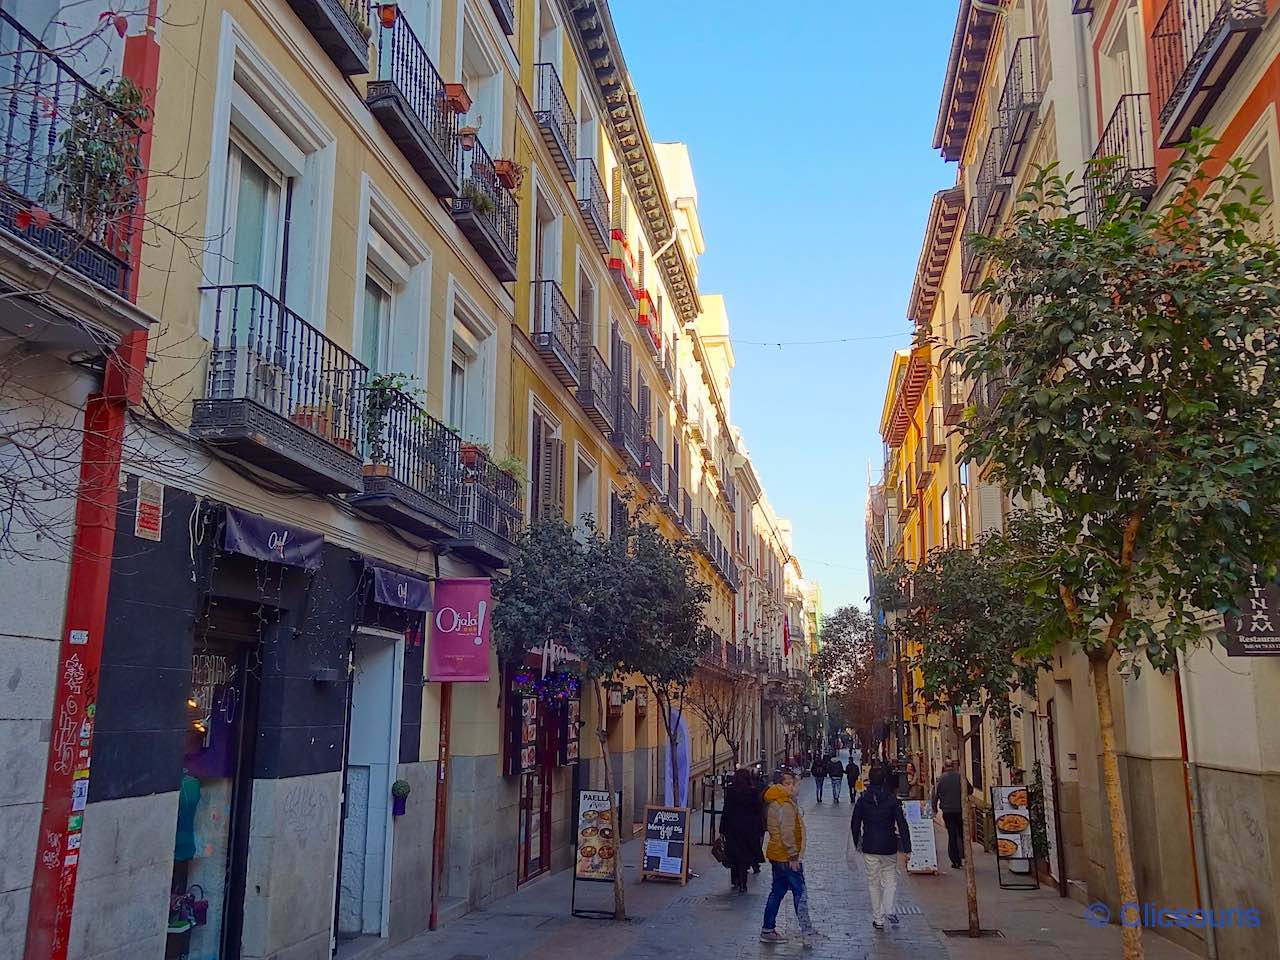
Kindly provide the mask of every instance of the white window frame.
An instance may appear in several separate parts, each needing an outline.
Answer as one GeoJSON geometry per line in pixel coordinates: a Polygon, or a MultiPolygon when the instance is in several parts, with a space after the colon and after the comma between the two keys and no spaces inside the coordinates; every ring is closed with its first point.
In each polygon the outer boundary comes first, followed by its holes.
{"type": "Polygon", "coordinates": [[[238,201],[241,161],[236,152],[247,158],[261,169],[276,188],[274,262],[270,277],[258,284],[272,296],[278,295],[284,245],[285,227],[284,212],[290,177],[233,125],[228,133],[223,206],[219,222],[218,283],[229,284],[234,264],[231,254],[234,249],[239,225],[235,220],[238,201]]]}
{"type": "Polygon", "coordinates": [[[585,539],[585,529],[582,524],[583,517],[588,514],[593,518],[599,531],[601,523],[600,497],[602,472],[598,461],[576,439],[574,443],[573,500],[572,506],[575,530],[581,539],[585,539]],[[586,463],[592,475],[593,499],[592,509],[584,511],[578,501],[578,465],[586,463]]]}
{"type": "Polygon", "coordinates": [[[564,27],[555,9],[555,0],[535,0],[535,16],[534,55],[535,63],[548,62],[553,64],[558,76],[563,77],[563,52],[565,33],[564,27]],[[542,37],[545,32],[554,32],[557,40],[552,51],[552,56],[549,60],[542,57],[542,37]],[[544,7],[552,23],[551,31],[544,31],[543,17],[544,7]]]}
{"type": "Polygon", "coordinates": [[[463,438],[468,440],[473,436],[481,442],[492,444],[494,433],[497,369],[497,345],[496,326],[454,276],[450,274],[446,299],[445,336],[441,360],[443,376],[443,410],[448,411],[450,403],[450,377],[455,345],[462,344],[471,352],[470,359],[482,365],[481,420],[481,430],[463,438]]]}
{"type": "MultiPolygon", "coordinates": [[[[485,23],[483,17],[478,18],[473,12],[469,3],[463,3],[459,11],[455,41],[455,53],[456,75],[461,78],[463,72],[465,40],[468,30],[475,39],[477,47],[491,78],[493,97],[489,106],[494,116],[485,115],[484,122],[477,136],[493,158],[501,158],[504,154],[504,93],[506,85],[507,71],[503,56],[495,48],[492,30],[485,23]]],[[[474,101],[476,91],[468,90],[474,101]]]]}
{"type": "Polygon", "coordinates": [[[561,420],[531,389],[528,394],[528,412],[526,420],[526,439],[525,454],[527,479],[525,484],[524,501],[527,518],[532,521],[533,495],[534,486],[539,480],[541,464],[533,462],[534,417],[536,413],[550,429],[550,437],[563,440],[563,425],[561,420]]]}
{"type": "MultiPolygon", "coordinates": [[[[367,173],[362,173],[360,183],[354,308],[353,347],[362,343],[363,299],[367,267],[371,264],[393,283],[390,331],[390,355],[408,360],[404,368],[396,371],[419,381],[425,392],[430,388],[429,350],[431,315],[431,250],[387,196],[377,188],[367,173]]],[[[442,395],[448,388],[447,378],[441,389],[442,395]]]]}
{"type": "MultiPolygon", "coordinates": [[[[230,137],[232,127],[288,176],[296,178],[291,214],[290,258],[288,262],[288,304],[319,330],[325,329],[333,200],[336,172],[336,137],[255,46],[248,32],[225,10],[221,18],[217,66],[212,80],[214,92],[205,225],[208,235],[216,236],[225,209],[230,137]],[[270,104],[269,113],[261,104],[270,104]]],[[[216,240],[206,247],[202,265],[205,282],[213,283],[221,276],[222,244],[216,240]]],[[[207,297],[200,318],[200,334],[210,338],[214,321],[207,297]]]]}

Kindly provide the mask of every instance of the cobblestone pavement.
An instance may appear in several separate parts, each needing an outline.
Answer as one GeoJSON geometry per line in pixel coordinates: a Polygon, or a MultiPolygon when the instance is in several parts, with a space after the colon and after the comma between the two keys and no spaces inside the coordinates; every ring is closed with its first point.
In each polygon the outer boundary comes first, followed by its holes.
{"type": "MultiPolygon", "coordinates": [[[[728,872],[711,858],[707,847],[693,847],[692,866],[699,875],[685,886],[639,881],[634,866],[626,867],[628,923],[579,919],[569,916],[570,890],[568,871],[535,883],[513,895],[381,955],[392,960],[525,960],[580,955],[585,960],[640,960],[778,958],[804,957],[813,960],[898,960],[945,960],[947,952],[903,882],[899,888],[900,927],[879,932],[870,927],[869,895],[861,872],[852,873],[846,861],[850,804],[814,803],[812,780],[806,779],[800,787],[810,841],[805,859],[811,915],[824,938],[811,950],[803,949],[790,897],[784,903],[777,928],[790,938],[786,944],[761,944],[758,939],[769,882],[768,866],[750,880],[748,894],[738,896],[729,890],[728,872]]],[[[611,902],[611,888],[603,885],[578,888],[603,905],[611,902]]],[[[634,841],[623,847],[624,863],[634,864],[640,848],[634,841]]]]}

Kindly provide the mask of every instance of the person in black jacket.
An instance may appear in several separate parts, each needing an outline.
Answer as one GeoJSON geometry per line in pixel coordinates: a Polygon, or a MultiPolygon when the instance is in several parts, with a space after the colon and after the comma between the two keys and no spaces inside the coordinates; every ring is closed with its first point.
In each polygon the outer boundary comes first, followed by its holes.
{"type": "Polygon", "coordinates": [[[816,791],[816,798],[818,803],[823,802],[823,788],[827,773],[827,763],[820,753],[815,753],[812,763],[810,771],[815,781],[816,791]]]}
{"type": "Polygon", "coordinates": [[[873,766],[869,776],[870,785],[855,804],[851,819],[851,830],[855,847],[862,853],[873,911],[872,925],[878,930],[883,930],[886,920],[895,925],[899,922],[896,914],[897,858],[900,853],[904,861],[911,851],[910,836],[901,802],[888,784],[888,770],[880,764],[873,766]]]}
{"type": "Polygon", "coordinates": [[[831,781],[833,800],[836,805],[840,803],[841,787],[845,771],[844,766],[838,756],[833,754],[827,762],[827,774],[831,781]]]}
{"type": "Polygon", "coordinates": [[[857,784],[860,774],[860,767],[851,757],[846,766],[846,776],[850,801],[855,802],[857,798],[857,784]]]}
{"type": "Polygon", "coordinates": [[[757,863],[760,851],[760,831],[763,815],[762,799],[746,769],[738,769],[725,795],[723,813],[720,821],[719,832],[725,838],[726,854],[730,869],[732,886],[736,891],[746,892],[749,869],[757,863]]]}

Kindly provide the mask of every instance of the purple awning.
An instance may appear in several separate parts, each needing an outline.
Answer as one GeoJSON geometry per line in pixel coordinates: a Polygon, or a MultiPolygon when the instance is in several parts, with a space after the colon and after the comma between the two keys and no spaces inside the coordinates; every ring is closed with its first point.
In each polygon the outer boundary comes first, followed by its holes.
{"type": "Polygon", "coordinates": [[[223,549],[261,560],[314,570],[320,567],[322,561],[323,535],[292,526],[229,506],[226,510],[223,543],[223,549]]]}
{"type": "Polygon", "coordinates": [[[406,572],[372,564],[368,564],[373,576],[373,599],[377,603],[420,612],[428,612],[432,610],[432,601],[429,581],[406,572]]]}

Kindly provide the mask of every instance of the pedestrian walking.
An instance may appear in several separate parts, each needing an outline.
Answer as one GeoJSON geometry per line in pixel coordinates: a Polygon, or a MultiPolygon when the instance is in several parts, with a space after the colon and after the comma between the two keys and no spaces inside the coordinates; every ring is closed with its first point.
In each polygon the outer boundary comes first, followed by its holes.
{"type": "Polygon", "coordinates": [[[761,794],[756,788],[747,769],[738,769],[725,795],[719,832],[724,837],[726,857],[730,870],[732,887],[737,891],[746,893],[749,869],[757,865],[760,852],[763,805],[761,794]]]}
{"type": "Polygon", "coordinates": [[[816,799],[818,803],[823,803],[823,789],[827,771],[827,761],[819,754],[815,754],[810,771],[815,781],[816,793],[816,799]]]}
{"type": "Polygon", "coordinates": [[[858,784],[861,771],[859,765],[852,757],[846,765],[845,771],[848,787],[848,793],[851,803],[856,801],[858,788],[858,784]]]}
{"type": "Polygon", "coordinates": [[[961,789],[967,789],[972,793],[972,787],[966,783],[962,785],[962,780],[954,760],[949,760],[944,763],[944,772],[935,785],[932,804],[934,812],[941,812],[948,837],[948,855],[952,869],[960,869],[963,865],[963,810],[961,789]]]}
{"type": "Polygon", "coordinates": [[[837,755],[832,755],[827,762],[827,774],[831,781],[833,802],[838,805],[840,801],[841,787],[845,771],[844,766],[837,755]]]}
{"type": "Polygon", "coordinates": [[[875,765],[869,776],[870,784],[855,804],[851,818],[851,829],[854,845],[862,854],[872,907],[872,926],[883,931],[886,921],[896,926],[899,921],[896,911],[896,895],[899,855],[905,861],[911,850],[909,832],[901,802],[888,783],[888,771],[883,765],[875,765]]]}
{"type": "Polygon", "coordinates": [[[772,871],[772,884],[765,911],[759,939],[763,942],[782,942],[786,939],[776,929],[777,916],[783,900],[790,891],[806,947],[811,947],[816,935],[809,913],[803,866],[805,835],[803,816],[795,798],[799,785],[799,778],[793,772],[784,772],[777,783],[766,790],[764,797],[767,804],[768,844],[766,852],[772,871]]]}

